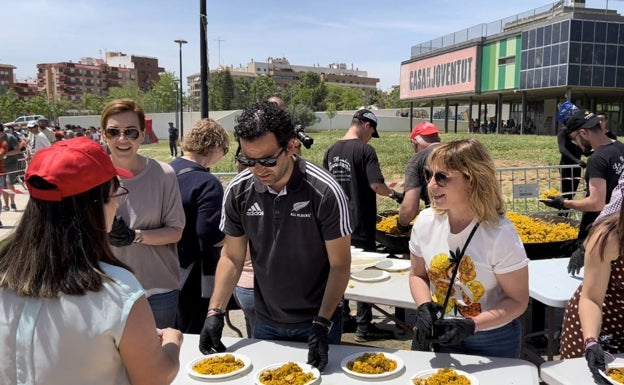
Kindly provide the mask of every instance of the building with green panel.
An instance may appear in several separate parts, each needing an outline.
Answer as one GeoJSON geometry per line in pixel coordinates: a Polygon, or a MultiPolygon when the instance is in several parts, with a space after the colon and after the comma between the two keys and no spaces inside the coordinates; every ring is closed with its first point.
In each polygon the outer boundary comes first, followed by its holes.
{"type": "MultiPolygon", "coordinates": [[[[446,106],[448,116],[458,116],[451,111],[459,105],[467,106],[469,120],[477,119],[480,126],[494,120],[496,124],[496,132],[554,134],[557,129],[555,117],[558,103],[568,99],[581,108],[606,112],[611,132],[622,133],[624,102],[624,18],[614,10],[585,8],[585,0],[559,2],[486,24],[482,24],[413,46],[410,58],[401,63],[400,95],[402,101],[409,101],[416,105],[446,106]],[[512,129],[507,129],[506,124],[511,120],[517,122],[512,129]]],[[[444,129],[449,131],[449,123],[446,119],[444,129]]]]}

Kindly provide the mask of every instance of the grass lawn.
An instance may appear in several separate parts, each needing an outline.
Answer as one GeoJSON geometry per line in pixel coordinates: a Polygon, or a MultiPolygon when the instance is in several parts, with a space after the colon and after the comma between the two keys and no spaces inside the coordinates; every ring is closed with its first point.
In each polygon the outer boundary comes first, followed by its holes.
{"type": "MultiPolygon", "coordinates": [[[[557,165],[560,157],[555,136],[517,135],[491,134],[477,134],[462,133],[458,134],[441,134],[442,142],[474,136],[483,143],[490,152],[495,161],[497,168],[557,165]]],[[[405,166],[408,160],[414,153],[409,141],[409,133],[401,133],[381,132],[379,139],[372,139],[369,143],[376,149],[383,174],[387,182],[403,181],[405,166]]],[[[346,130],[333,130],[335,131],[313,132],[308,134],[314,138],[314,145],[309,149],[302,148],[304,157],[318,164],[322,163],[324,153],[329,146],[345,134],[346,130]]],[[[165,162],[170,162],[169,150],[167,141],[161,141],[157,144],[141,146],[140,153],[165,162]]],[[[216,172],[236,172],[234,157],[237,145],[232,139],[229,153],[211,171],[216,172]]],[[[389,199],[378,197],[379,210],[394,209],[398,207],[395,202],[389,199]]]]}

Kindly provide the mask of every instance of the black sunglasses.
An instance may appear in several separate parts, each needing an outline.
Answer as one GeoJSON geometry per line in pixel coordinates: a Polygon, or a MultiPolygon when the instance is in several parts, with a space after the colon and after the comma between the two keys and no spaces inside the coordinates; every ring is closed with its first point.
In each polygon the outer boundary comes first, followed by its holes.
{"type": "Polygon", "coordinates": [[[434,173],[430,170],[428,169],[424,169],[425,177],[426,182],[429,183],[432,178],[434,179],[436,184],[441,187],[445,187],[448,183],[451,176],[447,174],[439,171],[434,173]]]}
{"type": "Polygon", "coordinates": [[[241,156],[237,155],[235,158],[237,162],[246,167],[254,167],[258,163],[265,167],[276,167],[278,159],[283,152],[287,148],[282,147],[277,156],[258,159],[254,159],[241,156]]]}
{"type": "Polygon", "coordinates": [[[105,137],[108,139],[113,139],[119,137],[122,133],[128,139],[133,141],[138,138],[140,134],[140,130],[136,128],[128,128],[123,130],[116,128],[106,128],[104,131],[105,137]]]}

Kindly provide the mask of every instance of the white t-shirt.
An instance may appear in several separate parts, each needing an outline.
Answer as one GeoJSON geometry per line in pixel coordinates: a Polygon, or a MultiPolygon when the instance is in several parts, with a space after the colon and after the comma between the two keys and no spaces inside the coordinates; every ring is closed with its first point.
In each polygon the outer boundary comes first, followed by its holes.
{"type": "MultiPolygon", "coordinates": [[[[476,231],[466,250],[459,267],[447,307],[446,312],[455,315],[455,304],[463,317],[473,317],[492,308],[505,297],[495,275],[512,272],[527,266],[529,261],[521,241],[512,223],[506,217],[501,217],[499,224],[495,226],[488,226],[482,223],[476,231]]],[[[424,259],[434,301],[443,304],[451,278],[454,265],[449,260],[450,250],[463,249],[466,241],[476,222],[475,220],[458,234],[451,234],[447,216],[437,214],[430,207],[419,214],[413,227],[409,245],[411,254],[424,259]]],[[[505,325],[501,324],[491,329],[505,325]]]]}
{"type": "Polygon", "coordinates": [[[0,315],[0,384],[38,384],[91,385],[130,384],[119,350],[119,345],[129,313],[135,302],[145,293],[136,279],[128,270],[102,263],[102,268],[114,281],[104,280],[102,290],[79,296],[62,295],[58,298],[37,298],[20,296],[8,289],[0,289],[0,305],[3,310],[0,315]]]}

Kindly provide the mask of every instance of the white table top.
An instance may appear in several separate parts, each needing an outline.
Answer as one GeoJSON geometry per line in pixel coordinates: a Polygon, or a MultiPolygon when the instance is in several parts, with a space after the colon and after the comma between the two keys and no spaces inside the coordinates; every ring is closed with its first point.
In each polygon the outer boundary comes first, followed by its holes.
{"type": "Polygon", "coordinates": [[[417,307],[411,294],[408,281],[409,275],[409,270],[398,272],[390,272],[390,278],[383,281],[373,282],[362,282],[351,278],[348,284],[344,295],[345,299],[405,308],[416,309],[417,307]]]}
{"type": "MultiPolygon", "coordinates": [[[[372,381],[378,383],[411,385],[410,378],[416,373],[423,370],[452,366],[474,375],[478,380],[480,385],[539,385],[538,370],[531,362],[517,359],[493,358],[454,354],[387,350],[362,346],[330,345],[329,357],[330,361],[322,376],[321,385],[352,385],[372,382],[349,376],[341,370],[340,363],[343,358],[355,353],[382,351],[398,355],[405,363],[405,369],[392,377],[372,381]]],[[[265,341],[224,337],[223,342],[228,347],[228,351],[244,354],[252,360],[252,369],[240,376],[226,380],[219,380],[218,384],[236,385],[240,384],[252,385],[258,371],[268,365],[290,361],[306,362],[308,353],[307,344],[281,341],[265,341]]],[[[185,334],[180,356],[180,370],[173,385],[190,385],[202,382],[189,376],[186,371],[187,364],[201,355],[198,349],[199,335],[185,334]]]]}
{"type": "MultiPolygon", "coordinates": [[[[584,357],[579,358],[556,361],[552,361],[544,363],[540,366],[540,376],[543,381],[550,385],[567,385],[590,384],[595,384],[584,357]]],[[[616,355],[616,360],[612,363],[624,364],[624,355],[616,355]]]]}
{"type": "Polygon", "coordinates": [[[530,297],[552,307],[564,308],[578,287],[582,283],[583,277],[583,271],[581,268],[581,273],[575,277],[568,274],[567,269],[569,258],[557,258],[555,259],[531,260],[529,264],[529,289],[530,297]]]}

